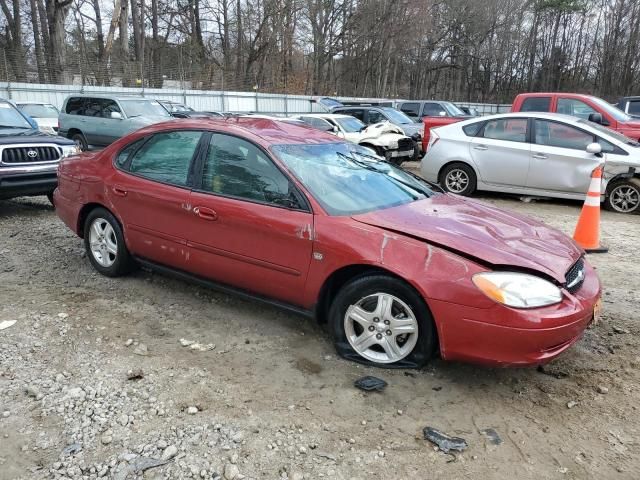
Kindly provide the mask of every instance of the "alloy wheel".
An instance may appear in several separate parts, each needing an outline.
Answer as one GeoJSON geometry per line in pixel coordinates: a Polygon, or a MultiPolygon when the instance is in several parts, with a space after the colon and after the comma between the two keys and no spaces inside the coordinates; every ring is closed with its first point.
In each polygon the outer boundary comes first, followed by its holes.
{"type": "Polygon", "coordinates": [[[116,261],[118,247],[116,234],[111,224],[103,218],[99,217],[94,219],[91,225],[89,242],[91,253],[98,264],[104,267],[111,267],[116,261]]]}
{"type": "Polygon", "coordinates": [[[360,355],[370,361],[380,363],[392,363],[400,361],[409,355],[416,345],[418,338],[418,322],[414,313],[408,305],[395,296],[385,293],[378,293],[361,298],[356,304],[349,305],[344,317],[344,327],[346,336],[352,348],[360,355]]]}
{"type": "Polygon", "coordinates": [[[468,174],[464,170],[460,169],[453,169],[447,173],[445,180],[446,186],[448,191],[458,194],[465,191],[469,184],[470,180],[468,174]]]}
{"type": "Polygon", "coordinates": [[[628,213],[637,209],[640,203],[640,192],[633,185],[624,184],[614,187],[610,194],[610,203],[613,209],[622,213],[628,213]]]}

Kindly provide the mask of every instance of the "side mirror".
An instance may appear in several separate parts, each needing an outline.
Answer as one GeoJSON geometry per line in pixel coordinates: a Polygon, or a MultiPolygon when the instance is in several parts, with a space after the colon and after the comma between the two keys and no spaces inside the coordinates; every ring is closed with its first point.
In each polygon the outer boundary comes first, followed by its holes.
{"type": "Polygon", "coordinates": [[[602,151],[602,148],[600,144],[595,142],[587,145],[586,149],[587,153],[589,153],[597,156],[601,155],[602,151]]]}
{"type": "Polygon", "coordinates": [[[110,118],[113,119],[122,119],[123,117],[121,113],[119,112],[115,112],[115,111],[110,113],[110,118]]]}
{"type": "Polygon", "coordinates": [[[599,113],[592,113],[588,115],[588,120],[595,123],[603,125],[603,118],[601,114],[599,113]]]}

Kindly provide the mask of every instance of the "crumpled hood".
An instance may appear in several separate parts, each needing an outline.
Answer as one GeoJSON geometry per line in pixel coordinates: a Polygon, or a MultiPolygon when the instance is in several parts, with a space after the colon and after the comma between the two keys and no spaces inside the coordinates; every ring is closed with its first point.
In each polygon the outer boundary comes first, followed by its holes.
{"type": "Polygon", "coordinates": [[[387,121],[383,121],[385,122],[381,122],[367,126],[361,133],[362,139],[369,138],[376,138],[382,135],[382,134],[393,133],[405,136],[403,130],[399,127],[387,121]]]}
{"type": "Polygon", "coordinates": [[[584,252],[571,239],[559,231],[533,219],[513,213],[509,213],[479,202],[448,194],[437,194],[430,198],[400,206],[353,216],[353,219],[362,223],[409,235],[477,259],[496,267],[515,267],[533,270],[543,273],[561,283],[565,283],[565,274],[584,252]]]}

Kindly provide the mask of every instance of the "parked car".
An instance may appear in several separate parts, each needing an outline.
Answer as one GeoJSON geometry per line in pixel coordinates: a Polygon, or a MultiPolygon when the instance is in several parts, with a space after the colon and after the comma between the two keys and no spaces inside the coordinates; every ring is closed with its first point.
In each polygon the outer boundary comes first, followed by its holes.
{"type": "Polygon", "coordinates": [[[79,152],[75,144],[70,140],[43,133],[33,126],[25,115],[7,100],[0,99],[0,199],[4,199],[23,196],[47,195],[51,200],[53,191],[57,184],[57,167],[60,159],[79,152]]]}
{"type": "Polygon", "coordinates": [[[261,299],[328,323],[338,352],[345,358],[378,366],[419,367],[437,351],[446,359],[505,365],[539,364],[551,360],[574,344],[597,314],[601,289],[599,279],[576,243],[558,231],[535,220],[457,196],[441,193],[432,185],[388,163],[375,161],[365,148],[320,131],[290,123],[259,118],[237,117],[224,120],[179,120],[149,126],[124,137],[102,151],[64,160],[60,167],[60,184],[54,195],[57,214],[84,242],[88,259],[98,272],[113,277],[125,274],[138,263],[187,279],[248,297],[261,299]]]}
{"type": "Polygon", "coordinates": [[[181,103],[167,100],[157,100],[173,118],[193,118],[216,117],[222,117],[225,115],[221,112],[207,111],[198,111],[181,103]]]}
{"type": "Polygon", "coordinates": [[[421,151],[426,152],[429,144],[430,132],[434,128],[453,123],[469,118],[463,111],[454,104],[450,102],[440,101],[401,101],[396,104],[401,111],[414,120],[423,124],[423,133],[421,151]]]}
{"type": "Polygon", "coordinates": [[[632,96],[628,97],[622,97],[615,106],[633,118],[640,118],[640,96],[632,96]]]}
{"type": "Polygon", "coordinates": [[[634,140],[640,140],[640,120],[635,120],[624,112],[600,98],[589,95],[565,93],[525,93],[517,96],[512,105],[511,112],[550,112],[570,115],[603,125],[624,135],[634,140]]]}
{"type": "Polygon", "coordinates": [[[414,143],[411,138],[407,137],[400,128],[388,122],[383,122],[367,126],[358,119],[348,115],[332,114],[304,114],[293,117],[303,121],[313,127],[366,147],[376,154],[399,166],[406,159],[411,159],[414,155],[414,143]]]}
{"type": "Polygon", "coordinates": [[[151,124],[168,120],[172,117],[158,101],[137,97],[123,97],[88,95],[71,95],[65,100],[59,118],[59,134],[73,140],[83,151],[88,149],[89,145],[106,146],[132,131],[151,124]]]}
{"type": "Polygon", "coordinates": [[[322,105],[331,113],[350,115],[358,119],[366,125],[371,125],[382,122],[386,120],[402,129],[403,133],[414,141],[414,159],[418,159],[422,154],[422,138],[424,134],[424,126],[414,122],[402,112],[391,107],[373,106],[344,106],[335,99],[327,98],[322,98],[316,102],[322,105]]]}
{"type": "Polygon", "coordinates": [[[427,180],[438,182],[449,192],[467,196],[478,190],[498,191],[518,194],[583,200],[588,189],[593,169],[604,162],[604,176],[601,186],[605,206],[620,213],[640,213],[640,144],[619,133],[583,119],[559,114],[522,112],[496,115],[474,119],[439,128],[432,133],[431,144],[421,164],[422,173],[427,180]]]}
{"type": "Polygon", "coordinates": [[[40,131],[53,135],[57,135],[58,129],[58,124],[59,110],[53,105],[48,103],[32,101],[22,101],[16,102],[16,106],[25,114],[32,118],[37,124],[40,131]]]}

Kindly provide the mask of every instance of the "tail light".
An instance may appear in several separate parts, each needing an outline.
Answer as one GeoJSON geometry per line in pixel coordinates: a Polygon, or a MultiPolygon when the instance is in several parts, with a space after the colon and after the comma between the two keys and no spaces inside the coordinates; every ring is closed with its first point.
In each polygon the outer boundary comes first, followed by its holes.
{"type": "Polygon", "coordinates": [[[430,133],[429,144],[428,142],[427,150],[431,149],[439,140],[440,138],[435,131],[435,130],[432,129],[430,133]]]}

